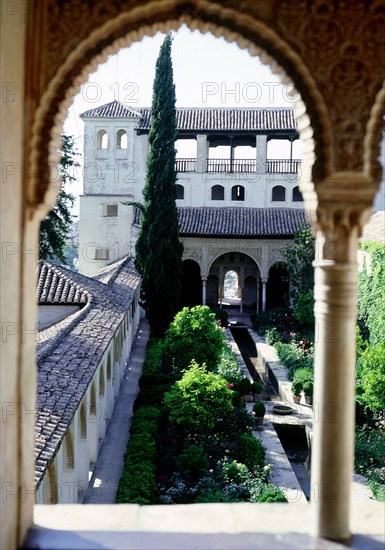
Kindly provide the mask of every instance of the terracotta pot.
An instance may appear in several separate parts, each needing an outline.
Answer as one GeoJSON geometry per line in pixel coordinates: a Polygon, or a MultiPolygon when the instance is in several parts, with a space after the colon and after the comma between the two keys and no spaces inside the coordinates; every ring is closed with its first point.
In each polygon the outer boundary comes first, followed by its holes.
{"type": "Polygon", "coordinates": [[[253,394],[253,402],[257,402],[261,401],[261,395],[263,394],[258,393],[260,394],[253,394]]]}
{"type": "Polygon", "coordinates": [[[301,396],[297,396],[293,395],[293,401],[295,404],[299,404],[301,400],[301,396]]]}
{"type": "Polygon", "coordinates": [[[249,402],[250,400],[250,394],[243,394],[243,398],[245,402],[249,402]]]}
{"type": "Polygon", "coordinates": [[[309,405],[312,405],[313,403],[313,396],[309,396],[305,395],[305,403],[309,405]]]}
{"type": "Polygon", "coordinates": [[[260,417],[255,416],[254,418],[254,422],[255,428],[256,430],[261,431],[263,430],[264,416],[260,417]]]}

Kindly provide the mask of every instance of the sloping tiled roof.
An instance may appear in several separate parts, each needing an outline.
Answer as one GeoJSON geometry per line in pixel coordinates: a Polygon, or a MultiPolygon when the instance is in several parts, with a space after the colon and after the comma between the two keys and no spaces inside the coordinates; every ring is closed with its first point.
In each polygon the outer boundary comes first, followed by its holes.
{"type": "MultiPolygon", "coordinates": [[[[279,108],[275,109],[265,108],[176,108],[177,126],[177,131],[235,131],[249,132],[278,131],[296,131],[297,128],[293,112],[290,108],[279,108]]],[[[136,129],[141,130],[148,131],[150,127],[150,109],[141,109],[142,117],[136,129]]]]}
{"type": "Polygon", "coordinates": [[[48,330],[38,334],[37,353],[38,372],[37,377],[37,413],[35,433],[35,482],[38,487],[46,469],[53,460],[73,419],[75,413],[93,377],[103,355],[117,328],[121,323],[133,300],[135,291],[140,283],[140,278],[130,258],[124,258],[110,267],[108,284],[52,264],[43,262],[47,269],[59,275],[60,280],[70,280],[74,288],[82,288],[87,294],[87,304],[77,313],[55,326],[53,331],[48,330]],[[46,331],[49,338],[44,337],[46,331]]]}
{"type": "Polygon", "coordinates": [[[55,304],[66,305],[70,304],[79,305],[87,303],[87,291],[83,288],[74,282],[71,278],[66,275],[60,267],[44,261],[40,261],[38,265],[37,299],[39,304],[55,304]]]}
{"type": "MultiPolygon", "coordinates": [[[[307,223],[304,210],[289,208],[248,208],[226,207],[220,208],[216,207],[178,207],[180,236],[203,237],[254,238],[275,238],[292,237],[301,225],[307,223]]],[[[136,208],[133,223],[138,225],[140,220],[140,211],[136,208]]]]}
{"type": "Polygon", "coordinates": [[[85,112],[80,115],[81,118],[124,118],[141,117],[141,113],[127,107],[118,101],[115,100],[110,103],[91,109],[85,112]]]}
{"type": "MultiPolygon", "coordinates": [[[[276,131],[297,131],[293,110],[289,108],[176,108],[177,131],[232,131],[253,132],[276,131]]],[[[111,118],[138,117],[137,130],[147,132],[150,128],[150,118],[151,112],[149,108],[129,109],[116,100],[108,104],[89,110],[81,114],[81,118],[111,118]]]]}

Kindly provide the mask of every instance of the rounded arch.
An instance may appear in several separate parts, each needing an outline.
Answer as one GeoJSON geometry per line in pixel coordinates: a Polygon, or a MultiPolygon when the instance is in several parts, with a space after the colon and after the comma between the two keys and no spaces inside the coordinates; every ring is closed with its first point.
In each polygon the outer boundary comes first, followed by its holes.
{"type": "Polygon", "coordinates": [[[59,498],[58,487],[56,467],[54,463],[51,463],[48,468],[49,490],[49,496],[48,503],[51,504],[58,504],[59,498]]]}
{"type": "Polygon", "coordinates": [[[279,185],[272,187],[272,195],[271,199],[273,202],[276,201],[280,201],[284,202],[286,199],[286,188],[283,186],[279,185]]]}
{"type": "Polygon", "coordinates": [[[96,395],[95,382],[92,382],[91,386],[90,395],[90,414],[92,415],[96,415],[97,409],[96,395]]]}
{"type": "Polygon", "coordinates": [[[330,122],[322,96],[310,72],[298,53],[267,24],[253,17],[229,8],[223,10],[220,4],[195,4],[187,2],[183,7],[184,13],[169,4],[150,2],[132,9],[122,10],[117,17],[113,16],[79,41],[57,70],[42,92],[44,99],[36,109],[32,129],[28,171],[31,175],[27,198],[30,205],[44,204],[44,208],[39,209],[38,216],[42,218],[55,201],[60,188],[60,179],[57,173],[57,165],[59,161],[60,137],[67,110],[73,99],[73,83],[84,84],[89,76],[110,55],[115,53],[122,47],[127,47],[146,36],[151,36],[160,31],[165,32],[178,28],[185,23],[193,30],[199,29],[203,32],[211,32],[216,36],[223,36],[228,42],[236,42],[242,50],[247,48],[252,56],[260,56],[261,61],[281,77],[281,81],[286,84],[291,82],[301,95],[293,104],[301,134],[308,143],[307,150],[315,152],[315,160],[312,171],[313,155],[308,155],[306,162],[308,170],[304,170],[302,185],[305,196],[314,197],[314,181],[322,179],[333,169],[333,155],[330,122]],[[151,26],[147,21],[156,21],[151,26]]]}
{"type": "Polygon", "coordinates": [[[213,185],[211,189],[211,200],[224,200],[225,190],[223,186],[221,185],[213,185]]]}
{"type": "Polygon", "coordinates": [[[202,303],[202,286],[200,265],[194,260],[190,259],[187,259],[182,262],[182,294],[181,296],[182,306],[187,306],[191,307],[202,303]]]}
{"type": "Polygon", "coordinates": [[[72,430],[73,429],[69,428],[66,435],[65,439],[66,459],[66,468],[70,469],[74,469],[75,465],[74,446],[72,430]]]}
{"type": "MultiPolygon", "coordinates": [[[[253,254],[251,250],[246,251],[248,252],[243,252],[242,248],[237,249],[239,250],[234,249],[234,245],[230,245],[226,246],[226,243],[224,243],[226,247],[221,250],[219,254],[217,252],[211,259],[209,258],[208,262],[208,266],[207,273],[209,274],[213,266],[218,260],[226,255],[233,254],[238,254],[238,261],[240,257],[242,262],[243,257],[252,259],[251,260],[255,263],[257,267],[259,272],[261,273],[261,263],[259,259],[257,259],[257,254],[253,254]]],[[[234,261],[237,261],[235,258],[234,261]]]]}
{"type": "Polygon", "coordinates": [[[96,142],[96,146],[98,150],[104,150],[108,149],[108,135],[106,130],[102,129],[97,132],[96,142]]]}
{"type": "Polygon", "coordinates": [[[183,200],[184,198],[184,186],[180,184],[176,184],[176,199],[179,200],[183,200]]]}
{"type": "Polygon", "coordinates": [[[127,132],[123,129],[121,129],[117,131],[116,136],[116,148],[119,149],[127,149],[127,132]]]}
{"type": "Polygon", "coordinates": [[[87,415],[86,402],[84,398],[83,400],[80,409],[80,435],[81,439],[86,439],[87,435],[87,415]]]}
{"type": "Polygon", "coordinates": [[[303,202],[303,197],[299,189],[299,186],[295,186],[292,191],[292,201],[295,202],[303,202]]]}
{"type": "Polygon", "coordinates": [[[238,185],[234,185],[231,189],[231,200],[234,201],[244,201],[245,199],[245,190],[244,186],[240,185],[236,184],[238,185]]]}
{"type": "Polygon", "coordinates": [[[99,378],[99,396],[103,397],[105,393],[105,382],[104,369],[104,365],[102,365],[100,369],[99,378]]]}

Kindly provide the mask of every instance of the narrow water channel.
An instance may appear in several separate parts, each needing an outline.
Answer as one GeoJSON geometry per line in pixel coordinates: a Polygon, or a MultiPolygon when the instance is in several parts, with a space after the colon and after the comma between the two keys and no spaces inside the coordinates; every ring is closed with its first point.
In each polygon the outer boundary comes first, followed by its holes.
{"type": "MultiPolygon", "coordinates": [[[[273,423],[274,427],[299,483],[307,500],[310,500],[310,451],[307,440],[306,433],[306,429],[304,425],[298,425],[279,423],[273,423]]],[[[233,337],[240,351],[251,376],[255,380],[260,380],[256,367],[257,357],[257,350],[254,342],[246,326],[245,327],[239,326],[229,327],[233,337]]],[[[274,400],[278,398],[275,390],[273,384],[269,383],[267,388],[265,384],[265,393],[262,400],[274,400]]]]}

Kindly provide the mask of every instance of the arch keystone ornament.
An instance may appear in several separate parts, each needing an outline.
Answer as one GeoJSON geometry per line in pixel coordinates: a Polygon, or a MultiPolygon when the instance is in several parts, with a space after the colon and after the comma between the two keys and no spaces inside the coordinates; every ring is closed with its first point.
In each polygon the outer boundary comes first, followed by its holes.
{"type": "Polygon", "coordinates": [[[311,500],[316,512],[314,516],[314,527],[316,535],[338,540],[350,539],[349,521],[354,455],[355,358],[356,303],[357,297],[358,265],[357,260],[358,242],[363,226],[369,218],[376,187],[370,177],[360,173],[337,173],[319,185],[318,192],[319,203],[314,224],[316,235],[315,282],[315,345],[314,366],[315,376],[313,442],[311,482],[313,492],[311,500]]]}

